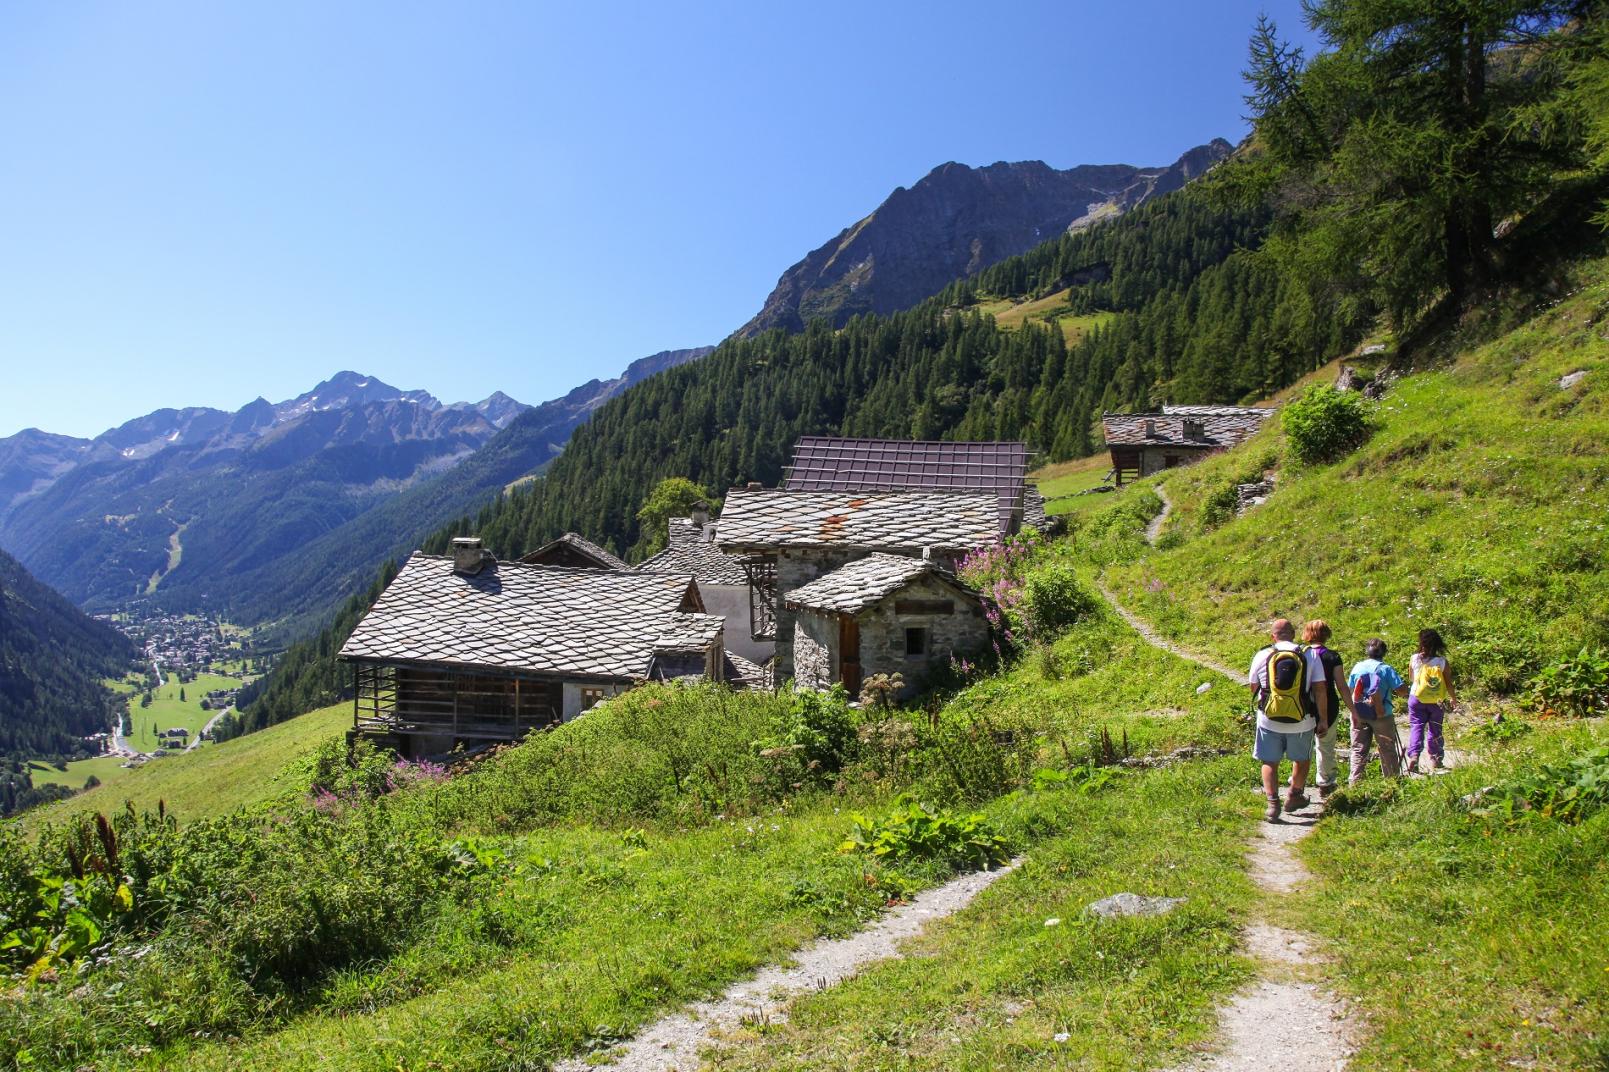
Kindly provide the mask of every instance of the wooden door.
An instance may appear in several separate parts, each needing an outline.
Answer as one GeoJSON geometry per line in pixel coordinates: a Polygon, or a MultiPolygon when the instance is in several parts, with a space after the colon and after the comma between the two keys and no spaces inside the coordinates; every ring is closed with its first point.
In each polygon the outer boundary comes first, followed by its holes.
{"type": "Polygon", "coordinates": [[[840,626],[839,651],[840,655],[840,679],[852,698],[859,695],[861,684],[861,660],[859,627],[858,620],[850,615],[839,618],[840,626]]]}

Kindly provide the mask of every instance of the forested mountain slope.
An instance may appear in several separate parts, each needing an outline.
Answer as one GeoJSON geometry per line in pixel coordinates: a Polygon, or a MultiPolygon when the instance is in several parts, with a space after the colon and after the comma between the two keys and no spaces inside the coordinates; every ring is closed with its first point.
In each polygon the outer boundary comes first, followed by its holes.
{"type": "MultiPolygon", "coordinates": [[[[1198,183],[1099,228],[1061,238],[901,314],[855,318],[837,332],[821,321],[799,335],[776,332],[727,342],[707,359],[642,383],[600,409],[541,480],[515,491],[464,527],[480,532],[499,555],[512,556],[570,528],[624,552],[640,542],[634,515],[651,485],[664,476],[683,475],[715,490],[753,479],[774,484],[795,437],[811,433],[930,438],[1021,438],[1055,458],[1078,456],[1095,448],[1099,413],[1157,402],[1229,402],[1275,390],[1331,357],[1358,329],[1329,309],[1315,307],[1247,252],[1260,244],[1267,213],[1224,209],[1198,183]],[[1069,301],[1082,311],[1116,313],[1070,347],[1062,333],[1033,323],[1007,332],[976,308],[981,295],[1023,299],[1070,287],[1069,301]]],[[[445,545],[445,531],[430,546],[445,545]]]]}
{"type": "Polygon", "coordinates": [[[31,755],[72,755],[85,750],[81,737],[110,729],[111,693],[101,683],[104,677],[121,677],[139,653],[119,631],[82,613],[66,599],[30,575],[14,558],[0,551],[0,757],[31,755]]]}

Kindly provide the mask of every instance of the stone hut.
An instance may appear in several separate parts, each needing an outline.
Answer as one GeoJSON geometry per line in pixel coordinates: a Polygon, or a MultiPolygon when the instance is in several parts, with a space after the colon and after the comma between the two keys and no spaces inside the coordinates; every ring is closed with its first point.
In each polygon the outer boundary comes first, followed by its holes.
{"type": "Polygon", "coordinates": [[[952,570],[968,552],[1000,538],[1000,502],[997,494],[924,491],[867,492],[766,490],[753,486],[729,492],[717,528],[716,543],[741,563],[748,582],[754,637],[775,642],[777,678],[792,676],[795,613],[781,597],[872,553],[900,555],[952,570]]]}
{"type": "Polygon", "coordinates": [[[597,703],[643,682],[692,676],[743,683],[758,676],[752,663],[732,657],[722,649],[723,619],[707,613],[692,576],[497,562],[474,537],[455,538],[451,557],[414,553],[340,649],[339,658],[353,668],[354,734],[376,738],[406,757],[446,752],[458,744],[516,740],[528,733],[575,717],[597,703]]]}
{"type": "Polygon", "coordinates": [[[1181,465],[1192,463],[1212,453],[1238,444],[1258,431],[1274,411],[1264,408],[1217,406],[1164,406],[1161,411],[1124,414],[1104,413],[1102,420],[1105,438],[1111,457],[1115,480],[1118,485],[1181,465]]]}
{"type": "Polygon", "coordinates": [[[522,564],[617,570],[625,570],[630,568],[625,562],[604,548],[573,532],[568,532],[519,558],[522,564]]]}
{"type": "Polygon", "coordinates": [[[695,579],[708,612],[726,618],[725,643],[729,651],[750,660],[763,663],[774,655],[774,644],[768,639],[756,639],[753,631],[748,578],[741,562],[721,549],[716,542],[716,526],[711,523],[708,505],[699,502],[691,508],[688,517],[668,518],[668,542],[666,548],[635,567],[642,572],[692,575],[695,579]]]}
{"type": "Polygon", "coordinates": [[[856,560],[785,594],[785,604],[795,615],[792,650],[794,679],[803,688],[826,689],[839,682],[853,695],[858,693],[863,679],[878,674],[902,674],[906,695],[920,690],[934,671],[945,666],[953,656],[974,656],[987,645],[989,629],[981,596],[933,561],[898,555],[875,553],[856,560]]]}

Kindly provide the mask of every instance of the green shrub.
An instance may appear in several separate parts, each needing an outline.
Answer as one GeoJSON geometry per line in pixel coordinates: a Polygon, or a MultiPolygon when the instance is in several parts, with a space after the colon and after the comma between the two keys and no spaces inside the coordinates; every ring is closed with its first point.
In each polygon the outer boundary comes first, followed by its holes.
{"type": "Polygon", "coordinates": [[[1006,862],[1011,856],[1003,840],[979,813],[957,815],[946,809],[936,809],[902,795],[887,814],[875,818],[852,813],[853,829],[840,847],[840,852],[859,852],[885,861],[912,860],[934,861],[953,868],[963,867],[986,868],[1006,862]]]}
{"type": "Polygon", "coordinates": [[[1471,675],[1487,689],[1499,695],[1516,695],[1533,682],[1540,667],[1537,653],[1538,641],[1534,638],[1526,638],[1495,629],[1488,629],[1461,638],[1458,643],[1460,654],[1460,673],[1467,668],[1471,675]]]}
{"type": "Polygon", "coordinates": [[[1282,410],[1281,421],[1293,459],[1304,465],[1332,462],[1346,455],[1366,442],[1373,429],[1360,395],[1339,391],[1327,385],[1313,385],[1282,410]]]}
{"type": "Polygon", "coordinates": [[[1027,623],[1031,634],[1042,639],[1047,639],[1090,615],[1100,606],[1100,600],[1080,582],[1073,567],[1066,565],[1053,565],[1030,574],[1026,584],[1027,623]]]}
{"type": "Polygon", "coordinates": [[[1505,719],[1501,721],[1494,721],[1482,723],[1469,730],[1470,735],[1478,739],[1495,743],[1507,743],[1518,739],[1532,732],[1534,728],[1531,723],[1516,719],[1505,719]]]}
{"type": "Polygon", "coordinates": [[[767,735],[753,743],[761,758],[771,760],[773,781],[779,794],[830,781],[858,753],[859,747],[854,716],[842,685],[835,685],[827,692],[790,688],[781,695],[788,704],[774,715],[767,735]]]}
{"type": "Polygon", "coordinates": [[[1602,650],[1583,647],[1576,656],[1558,661],[1544,668],[1535,678],[1534,687],[1537,699],[1545,708],[1583,717],[1601,715],[1609,710],[1609,654],[1602,650]]]}
{"type": "Polygon", "coordinates": [[[1488,792],[1476,814],[1512,823],[1529,814],[1571,825],[1581,822],[1609,804],[1609,748],[1600,747],[1561,764],[1542,765],[1532,773],[1499,786],[1488,792]]]}

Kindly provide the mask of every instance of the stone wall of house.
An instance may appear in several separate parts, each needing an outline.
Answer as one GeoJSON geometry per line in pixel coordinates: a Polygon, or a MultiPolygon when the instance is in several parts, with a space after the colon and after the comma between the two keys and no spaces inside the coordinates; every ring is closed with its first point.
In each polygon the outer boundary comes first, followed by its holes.
{"type": "Polygon", "coordinates": [[[777,553],[776,586],[779,602],[776,612],[776,661],[777,680],[796,676],[794,644],[796,613],[780,604],[787,593],[868,553],[860,549],[833,550],[788,548],[777,553]]]}
{"type": "MultiPolygon", "coordinates": [[[[876,674],[901,673],[906,685],[903,695],[908,696],[923,688],[934,672],[947,666],[952,657],[977,657],[989,643],[988,624],[981,607],[949,585],[932,578],[920,579],[858,614],[862,681],[876,674]],[[917,600],[950,602],[952,613],[900,614],[897,609],[900,603],[917,600]],[[917,656],[906,655],[906,629],[928,629],[927,653],[917,656]]],[[[799,687],[825,690],[840,679],[839,621],[835,616],[808,611],[796,612],[792,634],[793,676],[799,687]]]]}
{"type": "Polygon", "coordinates": [[[808,611],[798,612],[795,620],[792,646],[795,680],[799,687],[820,690],[828,689],[838,679],[838,653],[839,627],[836,617],[808,611]]]}
{"type": "Polygon", "coordinates": [[[933,577],[923,577],[859,614],[862,680],[876,674],[901,673],[906,684],[905,695],[918,691],[937,669],[945,667],[954,657],[976,657],[988,644],[988,624],[980,605],[933,577]],[[901,600],[949,600],[954,608],[951,614],[898,614],[896,609],[901,600]],[[928,629],[928,651],[922,656],[906,656],[906,629],[915,627],[928,629]]]}
{"type": "Polygon", "coordinates": [[[1216,451],[1197,448],[1159,447],[1147,446],[1141,450],[1141,475],[1146,476],[1161,472],[1171,467],[1167,464],[1169,458],[1175,459],[1175,465],[1189,465],[1208,456],[1216,451]]]}
{"type": "MultiPolygon", "coordinates": [[[[864,557],[871,552],[864,548],[823,549],[809,548],[788,548],[780,551],[777,556],[777,590],[780,601],[789,592],[849,563],[864,557]]],[[[776,649],[778,681],[789,676],[797,679],[795,644],[797,613],[779,605],[776,615],[776,649]]],[[[953,570],[958,563],[950,557],[941,555],[934,559],[942,567],[953,570]]],[[[836,634],[831,639],[832,646],[836,647],[836,634]]],[[[832,665],[836,674],[836,654],[832,665]]]]}

